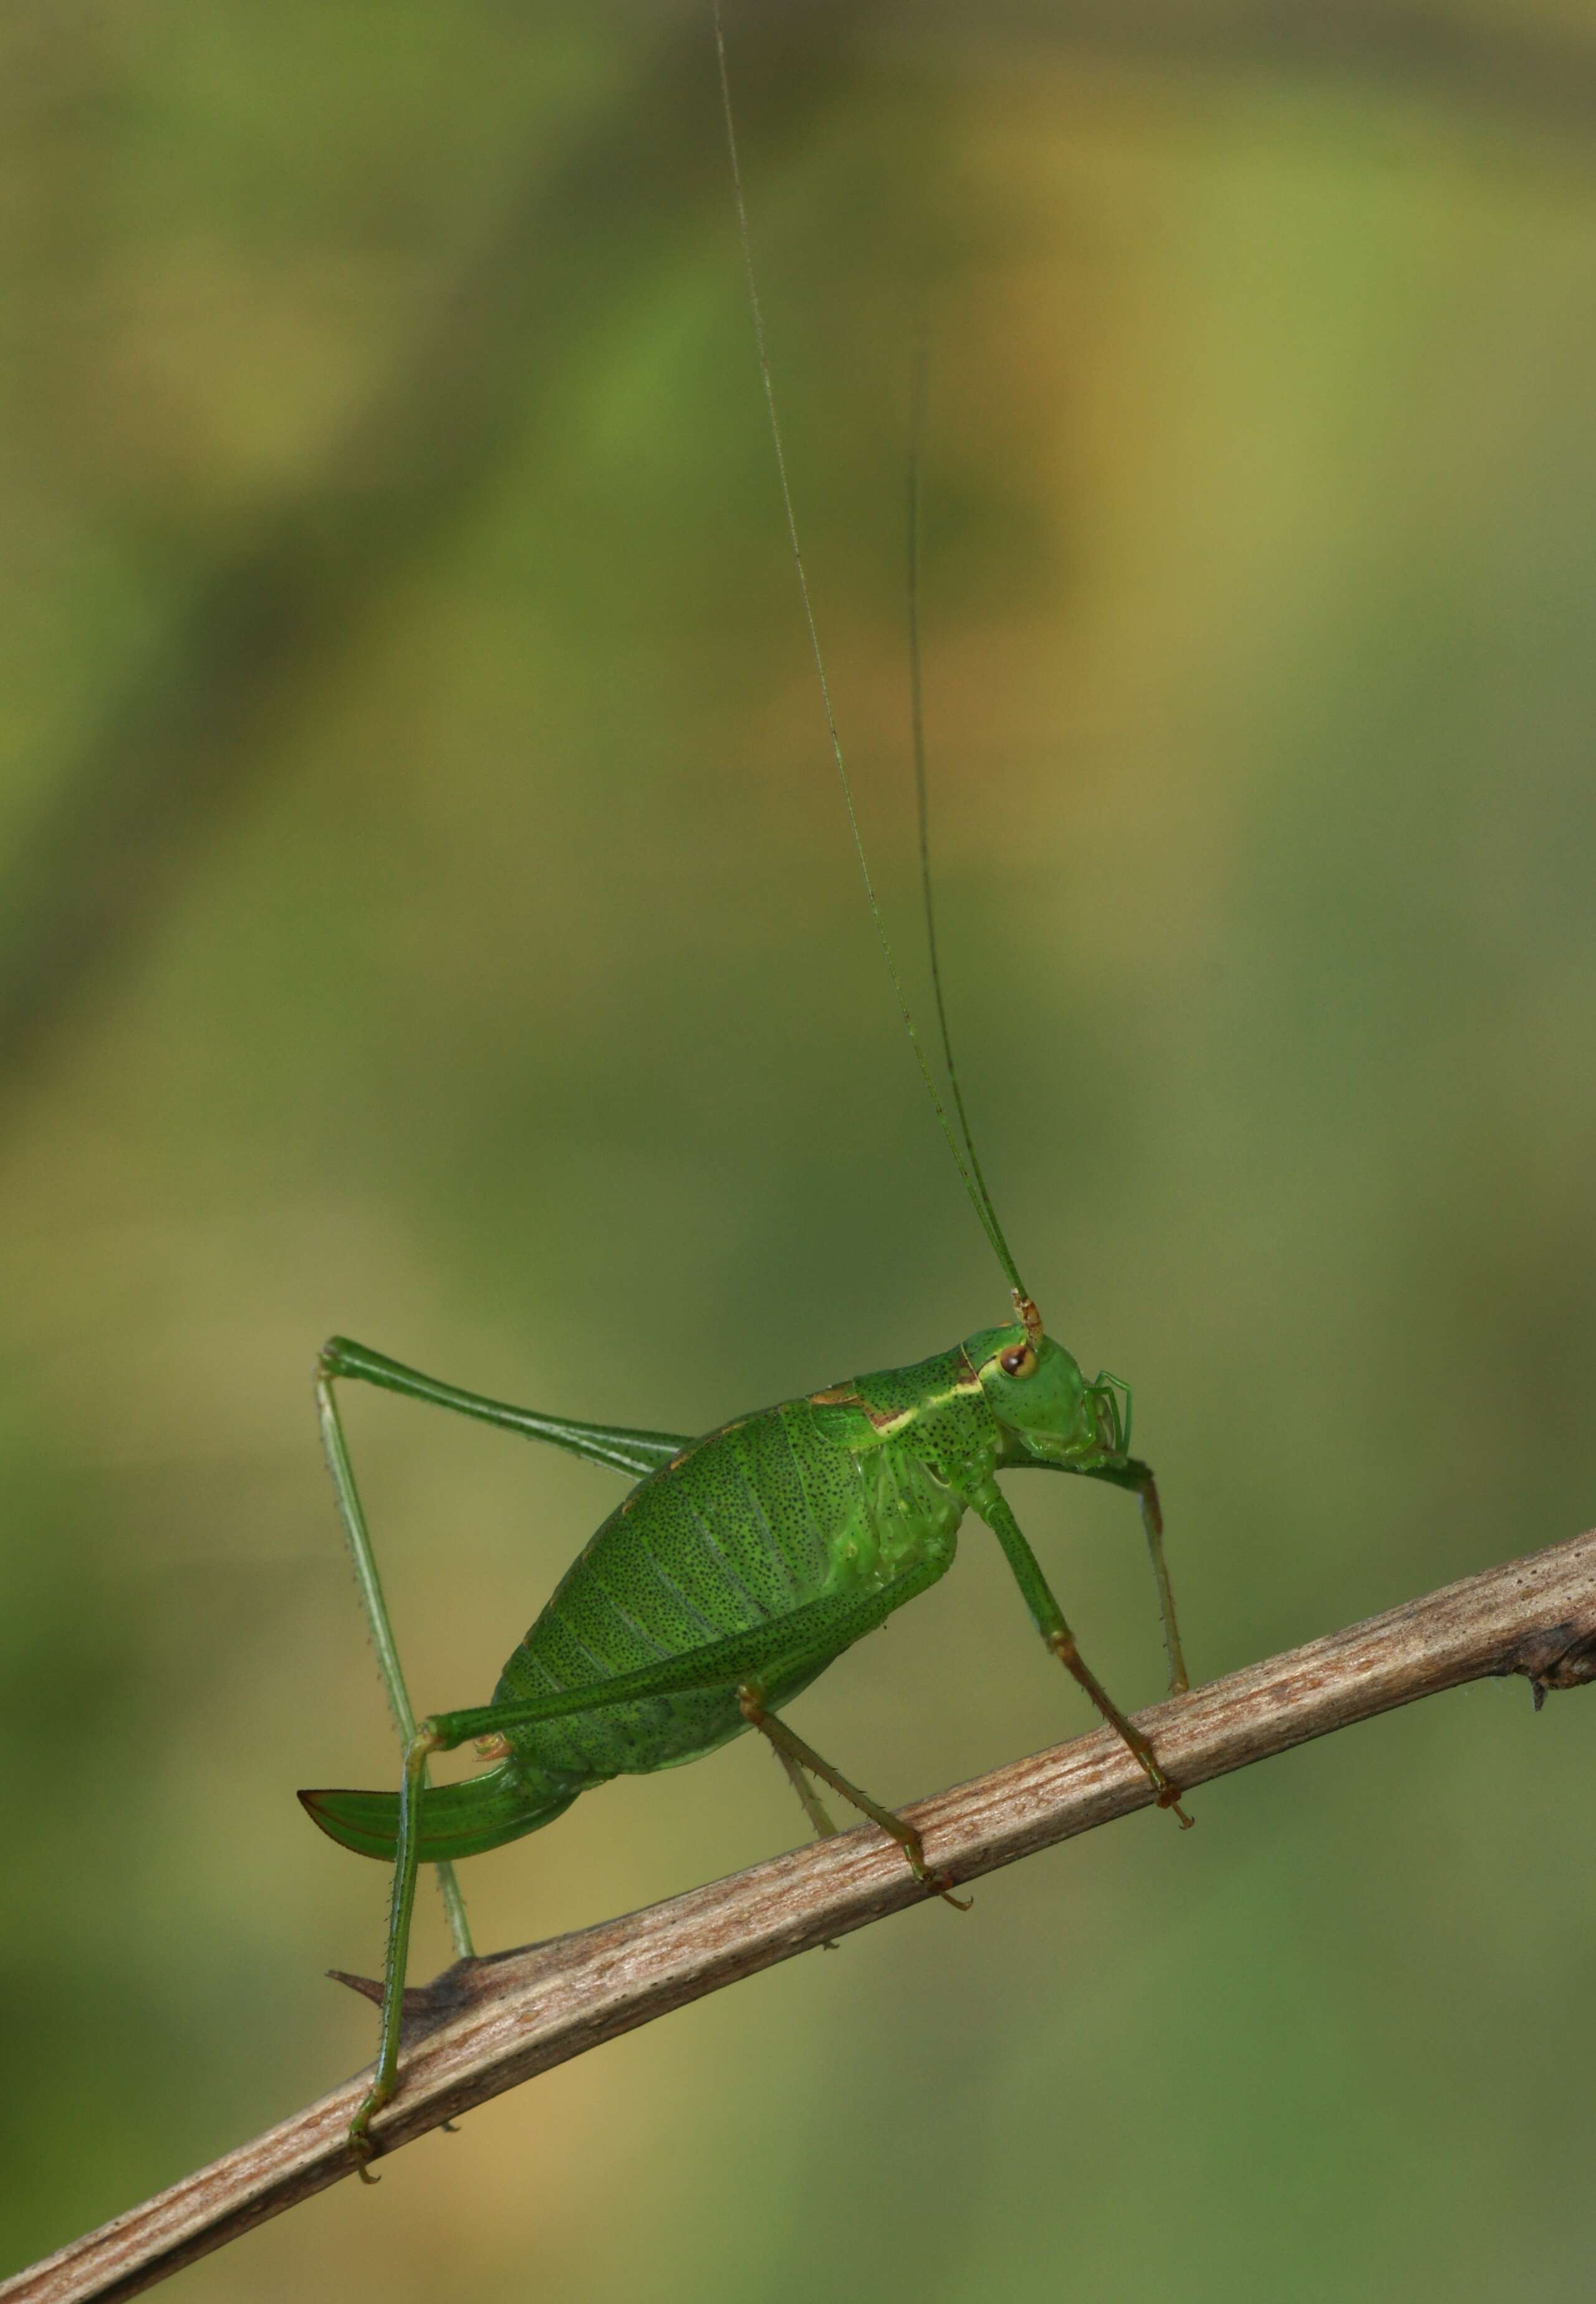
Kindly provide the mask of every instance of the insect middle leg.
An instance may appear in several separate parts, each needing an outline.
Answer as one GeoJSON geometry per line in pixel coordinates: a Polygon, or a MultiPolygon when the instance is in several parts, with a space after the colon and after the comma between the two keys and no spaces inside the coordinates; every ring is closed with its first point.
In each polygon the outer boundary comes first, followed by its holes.
{"type": "Polygon", "coordinates": [[[817,1776],[899,1843],[917,1877],[962,1910],[970,1906],[951,1895],[944,1877],[931,1874],[926,1863],[921,1836],[913,1825],[876,1801],[832,1766],[780,1718],[766,1709],[761,1690],[756,1682],[743,1681],[737,1689],[737,1700],[744,1719],[768,1740],[785,1765],[807,1811],[824,1837],[836,1831],[818,1800],[803,1783],[803,1772],[817,1776]]]}
{"type": "Polygon", "coordinates": [[[805,1771],[782,1745],[772,1742],[771,1749],[794,1791],[818,1838],[835,1837],[838,1830],[820,1800],[805,1771]]]}
{"type": "MultiPolygon", "coordinates": [[[[378,2149],[369,2123],[394,2096],[397,2080],[404,1978],[420,1851],[420,1823],[428,1760],[434,1754],[516,1728],[659,1696],[709,1689],[757,1690],[756,1674],[776,1673],[806,1659],[828,1660],[936,1579],[940,1563],[927,1559],[876,1594],[828,1597],[734,1634],[592,1685],[445,1713],[423,1721],[408,1742],[398,1805],[396,1855],[386,1958],[378,2057],[373,2080],[352,2122],[349,2138],[362,2177],[373,2181],[366,2164],[378,2149]]],[[[918,1833],[844,1780],[787,1729],[767,1715],[796,1761],[843,1792],[904,1845],[920,1877],[929,1880],[918,1833]]]]}

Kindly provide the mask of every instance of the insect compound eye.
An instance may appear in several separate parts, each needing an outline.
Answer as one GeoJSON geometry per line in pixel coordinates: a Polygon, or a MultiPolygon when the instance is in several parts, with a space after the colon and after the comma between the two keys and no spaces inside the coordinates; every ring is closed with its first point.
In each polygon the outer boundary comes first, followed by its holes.
{"type": "Polygon", "coordinates": [[[1038,1366],[1038,1357],[1030,1343],[1026,1343],[1004,1352],[1000,1357],[1000,1367],[1006,1376],[1018,1379],[1024,1379],[1034,1374],[1038,1366]]]}

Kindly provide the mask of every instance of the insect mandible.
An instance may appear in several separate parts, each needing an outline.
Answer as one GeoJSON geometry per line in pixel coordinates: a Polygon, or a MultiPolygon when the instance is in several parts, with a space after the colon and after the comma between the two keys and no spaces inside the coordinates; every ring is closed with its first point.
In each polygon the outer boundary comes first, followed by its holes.
{"type": "Polygon", "coordinates": [[[713,26],[731,178],[758,359],[785,515],[836,764],[873,919],[909,1037],[944,1135],[1010,1290],[1010,1317],[916,1364],[866,1374],[734,1419],[700,1438],[603,1426],[536,1412],[458,1389],[341,1337],[323,1348],[315,1381],[324,1444],[385,1683],[406,1751],[399,1792],[304,1791],[299,1798],[319,1827],[344,1848],[394,1864],[378,2065],[349,2132],[362,2177],[380,2146],[369,2124],[396,2091],[404,1973],[420,1864],[436,1865],[457,1955],[473,1952],[454,1863],[542,1828],[597,1784],[700,1758],[751,1728],[768,1741],[818,1834],[836,1829],[813,1784],[824,1784],[895,1838],[929,1893],[948,1893],[913,1825],[851,1782],[788,1726],[780,1711],[848,1648],[948,1571],[964,1513],[973,1511],[998,1539],[1040,1636],[1137,1758],[1160,1805],[1190,1821],[1147,1739],[1092,1673],[996,1478],[1000,1470],[1046,1468],[1109,1482],[1139,1496],[1159,1599],[1173,1691],[1187,1685],[1164,1555],[1160,1507],[1150,1467],[1131,1455],[1130,1389],[1106,1371],[1091,1381],[1044,1326],[1007,1244],[975,1154],[953,1060],[940,982],[927,859],[924,760],[914,613],[919,462],[913,458],[909,512],[914,741],[925,915],[938,1016],[957,1134],[920,1044],[876,902],[836,725],[797,532],[768,362],[734,126],[719,4],[713,26]],[[590,1538],[505,1666],[490,1703],[414,1720],[334,1393],[338,1379],[359,1380],[558,1445],[637,1483],[590,1538]],[[430,1785],[429,1758],[476,1740],[494,1766],[466,1783],[430,1785]]]}

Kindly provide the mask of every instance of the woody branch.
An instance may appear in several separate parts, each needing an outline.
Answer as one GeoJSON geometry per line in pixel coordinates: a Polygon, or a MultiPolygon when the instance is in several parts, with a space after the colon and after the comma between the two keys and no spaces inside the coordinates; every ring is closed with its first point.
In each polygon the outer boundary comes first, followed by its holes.
{"type": "MultiPolygon", "coordinates": [[[[398,2098],[373,2124],[381,2148],[388,2153],[497,2094],[685,2003],[910,1906],[925,1896],[893,1842],[868,1825],[642,1910],[539,1945],[459,1965],[405,2001],[410,2020],[398,2098]]],[[[1189,1788],[1408,1703],[1487,1676],[1521,1673],[1541,1696],[1596,1679],[1596,1531],[1497,1567],[1138,1715],[1174,1780],[1189,1788]]],[[[131,2295],[355,2171],[346,2131],[366,2083],[359,2077],[202,2170],[0,2285],[0,2304],[72,2304],[131,2295]]],[[[1150,1804],[1151,1787],[1116,1735],[1099,1730],[906,1808],[937,1867],[964,1883],[1150,1804]]]]}

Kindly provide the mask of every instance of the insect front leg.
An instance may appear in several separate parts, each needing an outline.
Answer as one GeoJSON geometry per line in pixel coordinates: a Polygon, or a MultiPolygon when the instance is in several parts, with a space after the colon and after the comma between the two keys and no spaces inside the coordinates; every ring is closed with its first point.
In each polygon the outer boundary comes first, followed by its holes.
{"type": "Polygon", "coordinates": [[[1150,1469],[1141,1467],[1145,1475],[1136,1487],[1150,1557],[1159,1597],[1163,1633],[1170,1674],[1169,1686],[1172,1696],[1186,1692],[1190,1685],[1181,1644],[1163,1545],[1163,1518],[1157,1488],[1150,1469]]]}
{"type": "Polygon", "coordinates": [[[1034,1621],[1048,1648],[1070,1673],[1137,1759],[1153,1789],[1159,1807],[1171,1808],[1184,1828],[1193,1822],[1179,1805],[1180,1793],[1158,1760],[1146,1736],[1115,1702],[1080,1655],[1073,1632],[1005,1498],[993,1481],[972,1493],[969,1502],[998,1537],[1034,1621]]]}
{"type": "Polygon", "coordinates": [[[1106,1478],[1137,1494],[1158,1596],[1172,1695],[1185,1693],[1190,1684],[1182,1648],[1164,1550],[1162,1511],[1151,1467],[1129,1456],[1133,1404],[1132,1386],[1106,1368],[1100,1371],[1089,1391],[1100,1404],[1102,1419],[1116,1461],[1111,1464],[1085,1468],[1089,1477],[1106,1478]]]}

